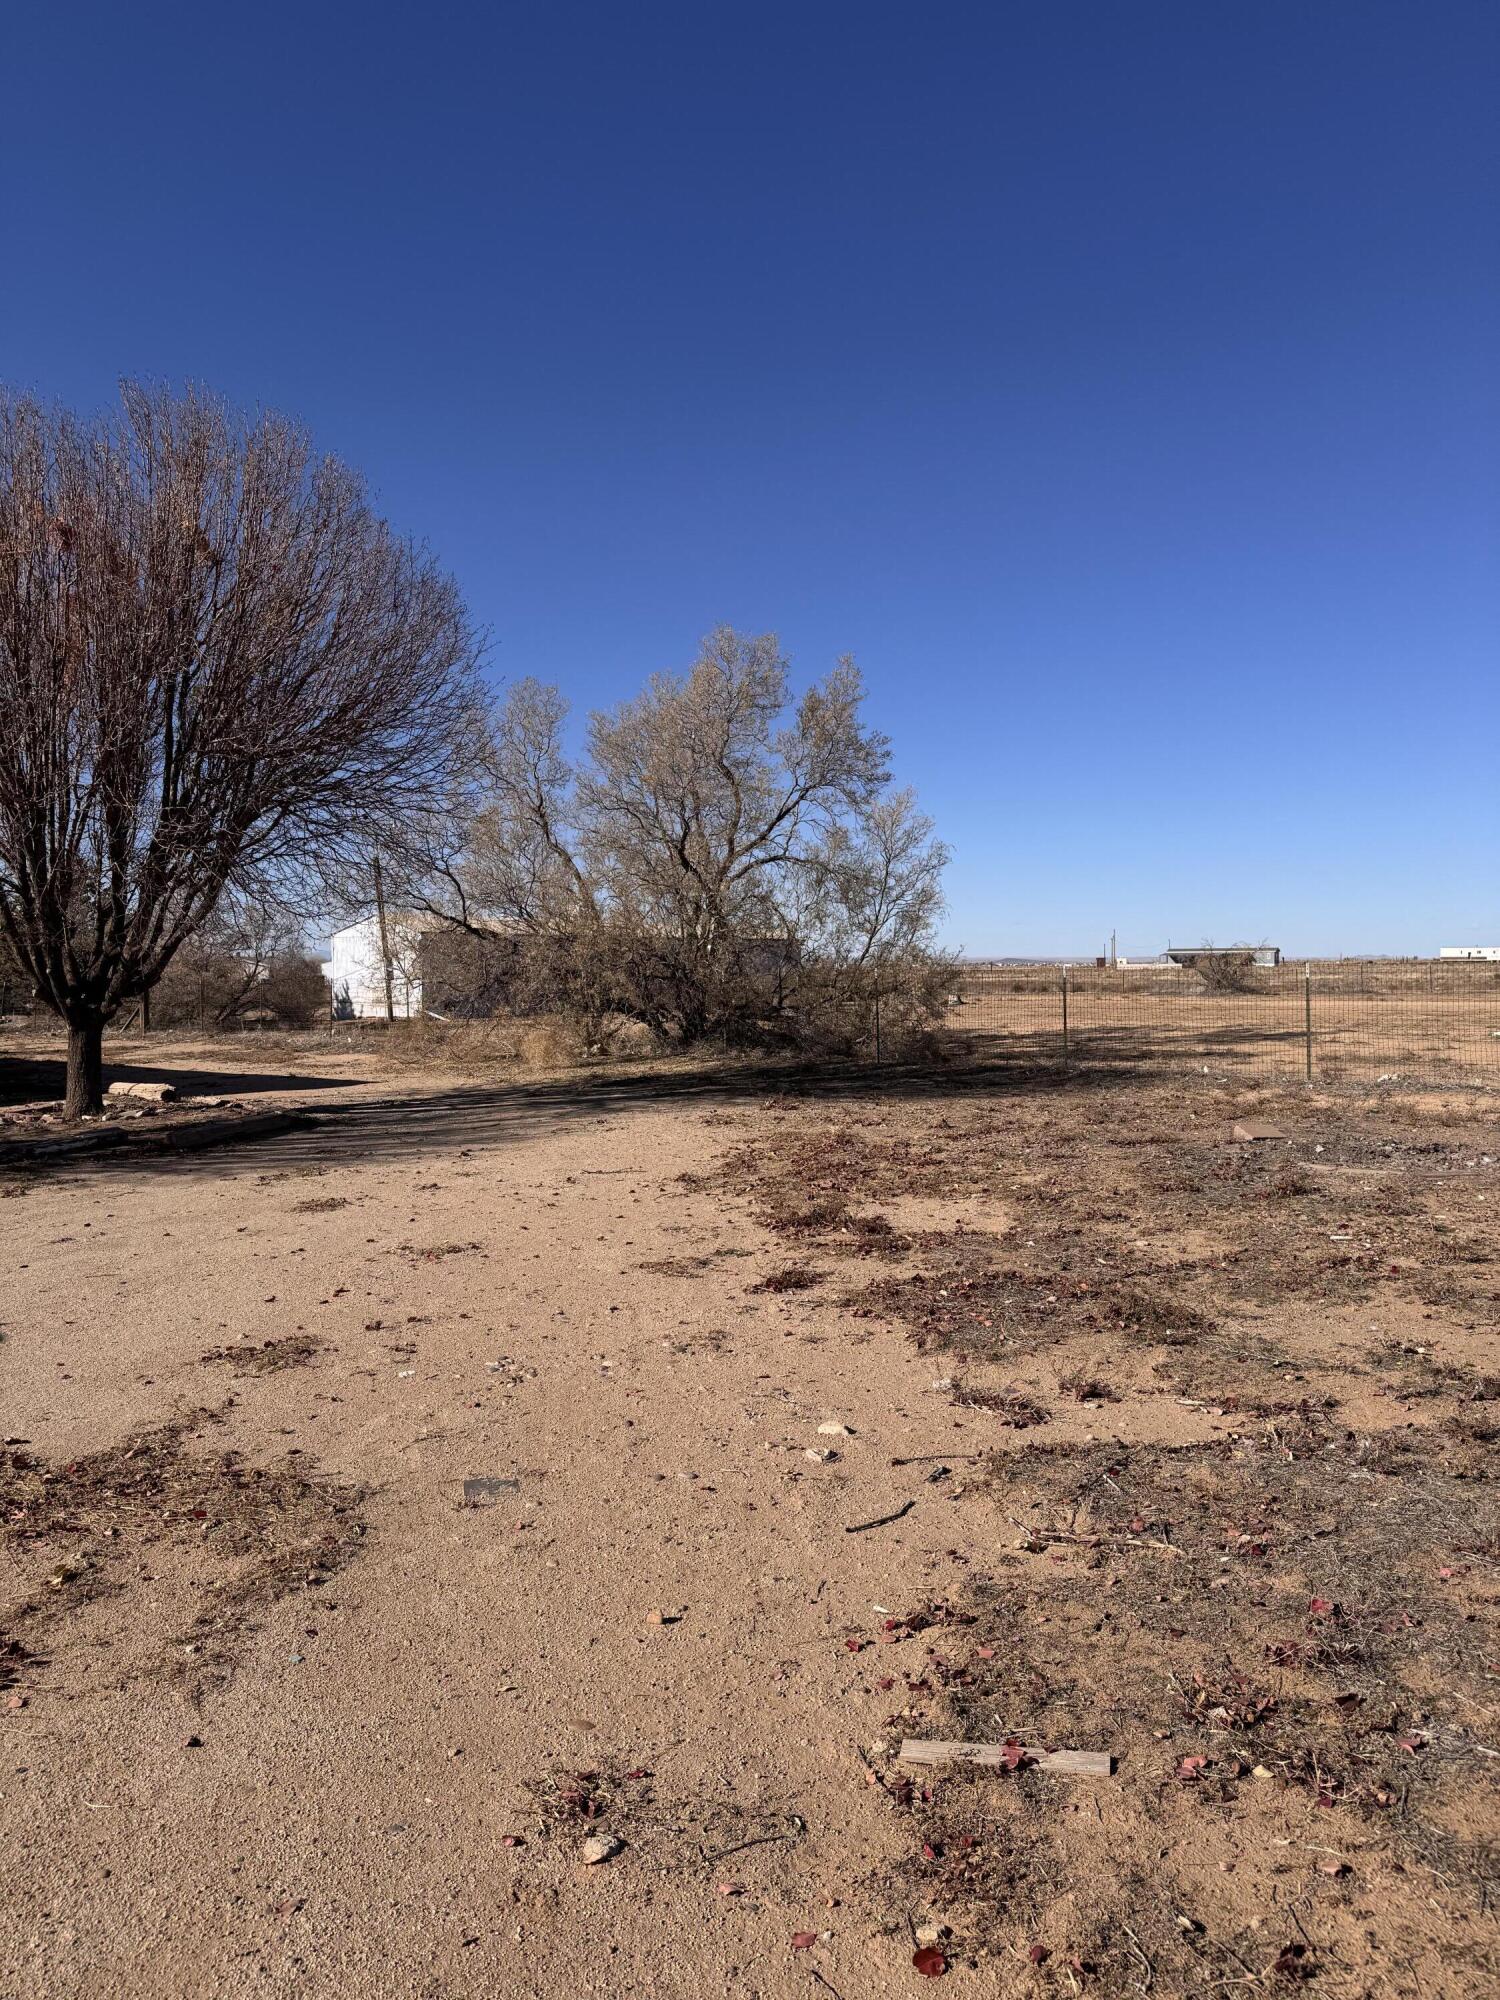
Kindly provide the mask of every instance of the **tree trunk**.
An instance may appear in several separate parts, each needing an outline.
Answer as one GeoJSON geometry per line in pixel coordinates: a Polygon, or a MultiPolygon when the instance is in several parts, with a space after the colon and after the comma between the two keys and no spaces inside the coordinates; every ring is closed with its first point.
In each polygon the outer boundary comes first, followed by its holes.
{"type": "Polygon", "coordinates": [[[101,1115],[103,1107],[102,1041],[103,1022],[93,1018],[80,1024],[70,1023],[68,1031],[67,1074],[64,1116],[69,1119],[101,1115]]]}

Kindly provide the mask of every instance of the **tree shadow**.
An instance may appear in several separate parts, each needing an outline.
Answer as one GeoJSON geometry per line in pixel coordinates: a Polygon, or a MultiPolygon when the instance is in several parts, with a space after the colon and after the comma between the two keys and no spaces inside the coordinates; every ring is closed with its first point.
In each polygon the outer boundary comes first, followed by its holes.
{"type": "MultiPolygon", "coordinates": [[[[264,1093],[347,1089],[367,1079],[311,1075],[305,1072],[233,1071],[165,1061],[161,1063],[106,1061],[105,1082],[127,1081],[171,1084],[182,1099],[205,1096],[242,1098],[264,1093]]],[[[67,1068],[62,1056],[0,1054],[0,1109],[24,1104],[62,1101],[67,1068]]]]}
{"type": "MultiPolygon", "coordinates": [[[[1134,1030],[1093,1030],[1069,1064],[1061,1062],[1057,1035],[947,1034],[940,1055],[913,1063],[720,1057],[620,1072],[604,1070],[545,1080],[462,1081],[374,1099],[316,1104],[289,1130],[182,1154],[122,1151],[88,1162],[90,1170],[114,1175],[185,1174],[208,1176],[313,1171],[342,1164],[378,1164],[506,1146],[648,1109],[748,1106],[774,1098],[829,1102],[862,1097],[913,1103],[1045,1094],[1064,1088],[1106,1098],[1113,1090],[1143,1083],[1197,1085],[1204,1051],[1134,1030]]],[[[274,1073],[241,1076],[171,1067],[121,1066],[111,1073],[171,1081],[187,1093],[246,1096],[258,1089],[284,1093],[340,1090],[356,1080],[274,1073]]],[[[1249,1050],[1224,1050],[1213,1053],[1216,1067],[1264,1072],[1264,1061],[1249,1050]]],[[[66,1170],[76,1174],[84,1162],[72,1160],[66,1170]]]]}
{"type": "Polygon", "coordinates": [[[298,1126],[256,1140],[178,1156],[113,1154],[92,1163],[94,1171],[133,1175],[162,1172],[202,1175],[308,1171],[347,1163],[376,1164],[518,1144],[582,1124],[602,1125],[614,1116],[670,1107],[709,1110],[782,1098],[827,1101],[873,1096],[914,1102],[980,1096],[999,1097],[1054,1090],[1061,1085],[1103,1090],[1127,1080],[1128,1073],[1101,1062],[1080,1073],[1012,1052],[999,1059],[986,1051],[979,1056],[909,1064],[724,1060],[625,1073],[602,1072],[535,1082],[463,1083],[387,1098],[318,1106],[298,1126]]]}

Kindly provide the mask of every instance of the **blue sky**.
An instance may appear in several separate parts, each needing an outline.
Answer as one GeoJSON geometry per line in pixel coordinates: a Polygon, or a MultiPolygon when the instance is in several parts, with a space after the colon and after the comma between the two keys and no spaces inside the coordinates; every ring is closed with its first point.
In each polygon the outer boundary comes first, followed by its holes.
{"type": "Polygon", "coordinates": [[[240,401],[289,408],[373,480],[385,510],[453,567],[490,638],[492,672],[560,680],[581,707],[615,701],[721,621],[779,632],[804,675],[853,650],[898,759],[952,844],[950,941],[974,951],[1066,953],[1195,939],[1268,938],[1294,950],[1419,950],[1500,939],[1500,422],[1500,9],[1369,0],[1027,0],[1027,4],[575,5],[80,5],[8,16],[0,253],[0,375],[78,405],[99,405],[122,373],[205,380],[240,401]]]}

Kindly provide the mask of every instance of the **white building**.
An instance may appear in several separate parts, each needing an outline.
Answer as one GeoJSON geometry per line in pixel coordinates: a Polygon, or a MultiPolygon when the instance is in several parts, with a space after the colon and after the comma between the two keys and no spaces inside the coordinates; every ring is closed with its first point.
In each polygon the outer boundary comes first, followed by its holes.
{"type": "MultiPolygon", "coordinates": [[[[333,1014],[340,1019],[384,1018],[386,1013],[385,978],[378,918],[373,914],[331,934],[331,956],[321,967],[331,987],[333,1014]]],[[[421,984],[416,965],[416,940],[424,924],[416,912],[388,911],[387,932],[391,953],[391,984],[393,1011],[397,1018],[416,1018],[422,1011],[421,984]]]]}
{"type": "Polygon", "coordinates": [[[1484,947],[1471,946],[1467,947],[1444,947],[1439,950],[1439,959],[1475,960],[1493,962],[1500,962],[1500,946],[1484,947]]]}

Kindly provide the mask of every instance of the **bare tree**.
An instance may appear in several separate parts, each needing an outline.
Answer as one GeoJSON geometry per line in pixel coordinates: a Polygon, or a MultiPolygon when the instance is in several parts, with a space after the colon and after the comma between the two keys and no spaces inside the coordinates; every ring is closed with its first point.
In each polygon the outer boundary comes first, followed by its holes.
{"type": "Polygon", "coordinates": [[[585,754],[576,770],[564,752],[566,705],[557,690],[526,681],[510,689],[491,730],[482,803],[465,842],[428,881],[428,907],[477,934],[500,928],[529,937],[548,980],[592,1011],[613,1007],[685,1036],[753,1031],[788,971],[813,963],[851,983],[862,969],[926,949],[941,905],[940,876],[947,856],[909,794],[888,792],[888,743],[861,721],[861,677],[847,658],[794,702],[787,662],[774,636],[749,637],[719,627],[685,676],[656,675],[639,697],[589,721],[585,754]]]}
{"type": "Polygon", "coordinates": [[[263,895],[246,895],[229,886],[211,916],[179,950],[151,994],[152,1023],[163,1028],[190,1025],[225,1027],[251,1005],[269,1006],[279,1017],[305,1024],[329,1011],[329,989],[306,947],[301,918],[263,895]],[[295,993],[295,1006],[283,1005],[288,993],[295,993]]]}
{"type": "Polygon", "coordinates": [[[125,1002],[149,989],[230,888],[269,887],[286,899],[305,891],[314,874],[415,835],[444,793],[469,692],[475,645],[455,584],[375,515],[358,475],[314,451],[304,431],[279,416],[240,417],[211,396],[125,386],[117,414],[92,421],[0,391],[0,709],[8,736],[0,769],[0,926],[48,1006],[68,1025],[67,1114],[97,1113],[102,1103],[102,1030],[125,1002]]]}

